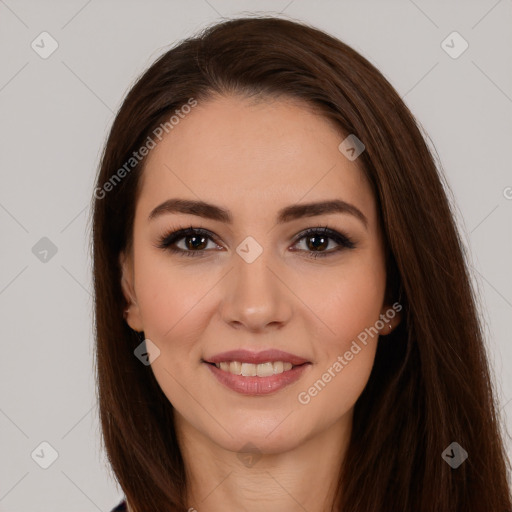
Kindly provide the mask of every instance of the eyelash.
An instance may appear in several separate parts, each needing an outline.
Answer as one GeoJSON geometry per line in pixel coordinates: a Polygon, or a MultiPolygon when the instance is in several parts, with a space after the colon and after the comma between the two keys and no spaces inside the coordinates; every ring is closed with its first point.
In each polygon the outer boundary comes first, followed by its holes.
{"type": "MultiPolygon", "coordinates": [[[[190,226],[189,228],[180,228],[177,230],[172,230],[164,235],[160,238],[156,247],[160,249],[167,250],[182,256],[189,257],[203,257],[206,250],[184,250],[171,246],[178,241],[189,236],[204,236],[216,243],[211,233],[207,230],[190,226]]],[[[345,235],[329,228],[326,226],[322,228],[309,228],[298,235],[293,245],[295,245],[301,240],[310,236],[319,235],[335,241],[341,247],[328,251],[298,251],[308,253],[308,257],[314,258],[330,256],[344,249],[352,249],[356,247],[355,242],[345,235]]]]}

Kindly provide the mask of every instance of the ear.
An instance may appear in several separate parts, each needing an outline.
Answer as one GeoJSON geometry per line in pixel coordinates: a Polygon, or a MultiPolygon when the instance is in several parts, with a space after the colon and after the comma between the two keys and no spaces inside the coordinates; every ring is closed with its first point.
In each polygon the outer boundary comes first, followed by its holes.
{"type": "Polygon", "coordinates": [[[121,252],[119,257],[119,261],[121,269],[121,285],[124,297],[125,297],[127,304],[124,315],[125,320],[130,327],[137,332],[141,332],[144,331],[140,310],[138,305],[134,287],[134,277],[133,260],[131,256],[121,252]]]}
{"type": "Polygon", "coordinates": [[[384,325],[378,330],[380,335],[384,336],[389,334],[395,330],[402,320],[402,312],[403,306],[399,302],[395,302],[391,305],[386,303],[381,310],[380,319],[384,325]]]}

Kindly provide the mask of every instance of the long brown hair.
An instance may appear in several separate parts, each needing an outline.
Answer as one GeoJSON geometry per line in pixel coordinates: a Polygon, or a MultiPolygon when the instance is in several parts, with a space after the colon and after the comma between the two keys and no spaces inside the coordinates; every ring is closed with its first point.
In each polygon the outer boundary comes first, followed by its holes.
{"type": "Polygon", "coordinates": [[[509,463],[504,449],[495,391],[484,346],[483,331],[468,271],[467,255],[456,228],[452,206],[447,196],[449,189],[415,119],[393,87],[371,63],[343,42],[306,24],[275,17],[251,17],[228,20],[205,29],[196,37],[188,38],[159,57],[132,87],[116,116],[103,152],[93,199],[92,237],[95,307],[97,391],[104,444],[111,466],[134,512],[187,510],[185,469],[173,425],[173,407],[160,388],[149,366],[143,365],[132,353],[142,340],[122,319],[126,303],[121,290],[120,250],[131,250],[134,214],[145,159],[125,165],[165,119],[192,99],[201,102],[215,93],[293,97],[306,101],[348,134],[355,134],[366,146],[358,161],[373,188],[388,252],[388,297],[401,298],[404,319],[395,331],[379,341],[373,370],[365,389],[355,405],[352,435],[339,480],[343,512],[504,512],[512,509],[508,479],[509,463]],[[470,455],[456,470],[441,455],[455,441],[470,455]]]}

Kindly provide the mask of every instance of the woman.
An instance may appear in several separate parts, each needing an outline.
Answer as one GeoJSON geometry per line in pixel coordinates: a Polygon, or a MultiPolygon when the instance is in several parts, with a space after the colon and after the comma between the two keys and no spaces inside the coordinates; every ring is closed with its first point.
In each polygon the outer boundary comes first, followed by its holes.
{"type": "Polygon", "coordinates": [[[282,19],[262,17],[228,20],[186,40],[160,57],[132,87],[117,115],[105,147],[93,200],[93,244],[98,394],[105,447],[114,472],[127,498],[115,509],[135,512],[245,510],[381,512],[511,511],[508,466],[483,337],[465,257],[442,179],[413,116],[381,73],[346,44],[310,26],[282,19]]]}

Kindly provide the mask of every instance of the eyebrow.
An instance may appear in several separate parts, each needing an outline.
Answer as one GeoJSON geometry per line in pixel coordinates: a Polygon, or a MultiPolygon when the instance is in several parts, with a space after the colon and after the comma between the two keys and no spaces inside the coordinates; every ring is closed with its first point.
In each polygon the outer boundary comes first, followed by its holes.
{"type": "MultiPolygon", "coordinates": [[[[342,200],[337,199],[325,201],[292,205],[283,208],[278,212],[277,219],[277,223],[281,224],[301,218],[321,215],[325,214],[340,213],[349,214],[359,219],[367,229],[368,225],[368,221],[364,214],[355,206],[342,200]]],[[[149,215],[148,222],[166,213],[177,213],[194,215],[205,218],[230,224],[233,222],[233,217],[229,210],[220,207],[203,201],[180,199],[168,199],[153,209],[149,215]]]]}

